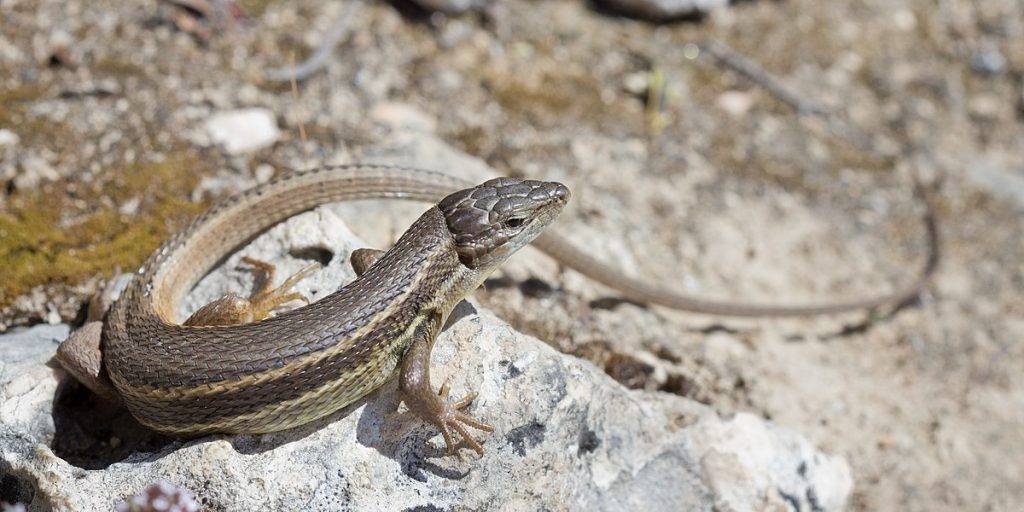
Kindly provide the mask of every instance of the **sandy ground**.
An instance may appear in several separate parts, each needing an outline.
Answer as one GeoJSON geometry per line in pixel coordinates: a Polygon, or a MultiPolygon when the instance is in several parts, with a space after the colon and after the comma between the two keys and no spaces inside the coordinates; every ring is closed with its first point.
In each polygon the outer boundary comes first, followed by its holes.
{"type": "Polygon", "coordinates": [[[211,198],[253,184],[268,173],[356,157],[388,135],[368,119],[381,104],[405,103],[434,119],[442,139],[507,174],[562,180],[574,190],[574,205],[560,222],[578,243],[633,273],[701,296],[775,302],[811,302],[873,294],[910,278],[922,261],[921,205],[913,198],[909,177],[916,172],[931,187],[941,220],[942,262],[935,283],[920,300],[894,313],[809,320],[737,320],[690,315],[609,300],[615,294],[555,265],[530,269],[514,261],[479,294],[483,302],[520,329],[597,363],[625,385],[687,395],[726,413],[750,410],[803,433],[827,451],[848,457],[856,476],[853,510],[1015,510],[1024,500],[1024,229],[1024,5],[1019,1],[745,1],[703,20],[659,25],[609,15],[576,1],[504,1],[486,15],[434,16],[406,5],[369,4],[353,12],[349,33],[326,68],[296,88],[263,80],[264,70],[307,57],[345,7],[341,2],[240,2],[247,18],[215,28],[207,40],[185,32],[175,9],[159,3],[16,0],[0,4],[0,125],[18,138],[1,146],[0,257],[21,288],[5,288],[2,322],[7,325],[80,317],[82,299],[115,267],[130,268],[176,225],[211,198]],[[270,108],[285,133],[275,146],[241,157],[205,145],[198,126],[215,111],[254,106],[270,108]],[[799,116],[769,93],[696,51],[696,43],[719,40],[765,68],[847,131],[839,133],[816,115],[799,116]],[[31,259],[58,246],[50,260],[31,259]]]}

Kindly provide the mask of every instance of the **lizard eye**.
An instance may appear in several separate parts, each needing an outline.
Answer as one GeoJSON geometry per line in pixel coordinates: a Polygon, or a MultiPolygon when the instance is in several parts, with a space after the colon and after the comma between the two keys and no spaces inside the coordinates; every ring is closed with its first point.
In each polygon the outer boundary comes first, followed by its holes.
{"type": "Polygon", "coordinates": [[[525,222],[525,218],[520,217],[517,217],[506,220],[506,225],[511,228],[518,228],[523,226],[525,222]]]}

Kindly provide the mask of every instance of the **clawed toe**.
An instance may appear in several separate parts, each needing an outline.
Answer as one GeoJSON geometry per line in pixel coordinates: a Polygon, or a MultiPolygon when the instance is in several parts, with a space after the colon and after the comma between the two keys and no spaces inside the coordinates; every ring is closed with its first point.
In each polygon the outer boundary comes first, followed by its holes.
{"type": "Polygon", "coordinates": [[[478,395],[479,394],[475,392],[471,392],[461,399],[452,404],[452,407],[457,410],[461,410],[469,406],[478,395]]]}
{"type": "MultiPolygon", "coordinates": [[[[455,402],[444,405],[444,409],[435,422],[440,429],[445,440],[448,455],[456,455],[461,459],[457,451],[452,430],[458,433],[462,441],[479,455],[483,456],[483,446],[469,432],[466,428],[468,426],[486,432],[491,432],[495,429],[490,425],[477,420],[470,416],[459,411],[472,403],[478,394],[474,392],[455,402]]],[[[447,395],[446,386],[442,385],[442,391],[447,395]]]]}

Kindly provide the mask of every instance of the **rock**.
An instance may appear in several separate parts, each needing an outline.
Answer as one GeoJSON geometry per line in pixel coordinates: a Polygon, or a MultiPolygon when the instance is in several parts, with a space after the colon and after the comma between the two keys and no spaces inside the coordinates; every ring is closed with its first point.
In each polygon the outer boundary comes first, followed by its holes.
{"type": "Polygon", "coordinates": [[[996,48],[987,48],[989,49],[980,50],[974,53],[970,59],[970,65],[972,70],[979,74],[986,75],[998,75],[1004,71],[1007,63],[1006,59],[1000,51],[996,48]]]}
{"type": "Polygon", "coordinates": [[[1020,210],[1024,211],[1024,167],[1021,167],[1019,162],[1008,155],[996,152],[978,157],[963,166],[967,179],[975,186],[996,197],[1012,201],[1020,210]]]}
{"type": "Polygon", "coordinates": [[[979,94],[969,98],[968,103],[968,110],[971,116],[983,120],[992,120],[997,119],[1009,112],[1008,106],[995,95],[989,94],[979,94]]]}
{"type": "Polygon", "coordinates": [[[413,0],[413,2],[428,10],[456,14],[472,11],[482,11],[493,3],[495,0],[413,0]]]}
{"type": "Polygon", "coordinates": [[[17,145],[20,141],[19,136],[15,133],[9,130],[5,129],[0,129],[0,147],[9,146],[13,147],[17,145]]]}
{"type": "Polygon", "coordinates": [[[627,92],[635,96],[643,98],[648,94],[648,91],[650,79],[650,72],[634,72],[625,76],[623,80],[623,89],[627,92]]]}
{"type": "Polygon", "coordinates": [[[31,154],[26,156],[21,160],[20,171],[13,179],[13,184],[16,189],[23,190],[31,190],[46,182],[57,180],[60,176],[47,159],[37,155],[31,154]]]}
{"type": "Polygon", "coordinates": [[[907,33],[917,27],[918,23],[917,16],[909,9],[896,9],[890,16],[891,21],[896,28],[907,33]]]}
{"type": "Polygon", "coordinates": [[[402,130],[429,133],[435,132],[437,124],[435,120],[425,113],[413,106],[405,103],[385,102],[377,105],[370,111],[370,117],[376,122],[394,130],[402,130]]]}
{"type": "MultiPolygon", "coordinates": [[[[393,383],[329,418],[289,431],[265,435],[211,436],[189,441],[162,439],[137,426],[127,429],[113,412],[89,419],[97,406],[73,384],[60,385],[63,373],[45,366],[68,327],[43,326],[0,337],[0,468],[4,497],[30,503],[31,510],[106,510],[162,479],[193,492],[206,510],[447,510],[451,508],[517,510],[560,509],[758,510],[789,506],[799,510],[842,510],[853,483],[845,460],[821,453],[800,436],[746,413],[725,421],[707,407],[676,395],[627,390],[588,362],[556,352],[545,343],[517,332],[503,321],[469,302],[460,304],[434,350],[432,369],[437,384],[450,375],[453,396],[480,391],[470,413],[496,426],[493,433],[481,435],[487,451],[483,457],[447,458],[438,432],[399,407],[393,383]],[[71,437],[77,447],[91,444],[97,448],[68,456],[71,437]]],[[[311,259],[326,260],[327,267],[298,288],[318,298],[352,276],[346,259],[353,248],[364,246],[326,205],[274,227],[240,252],[280,264],[279,281],[311,259]]],[[[252,289],[252,274],[237,268],[238,253],[201,282],[186,302],[191,309],[229,289],[242,292],[252,289]]]]}
{"type": "Polygon", "coordinates": [[[611,8],[616,11],[636,17],[662,21],[706,14],[716,9],[728,6],[728,0],[600,0],[598,3],[611,8]]]}
{"type": "MultiPolygon", "coordinates": [[[[52,402],[61,374],[44,364],[52,356],[60,342],[71,332],[67,325],[53,325],[41,324],[31,329],[0,335],[0,444],[6,445],[15,436],[53,431],[53,419],[45,412],[52,410],[52,402]]],[[[7,496],[4,489],[4,495],[0,495],[0,502],[30,501],[32,496],[7,496]]],[[[0,458],[0,480],[4,479],[9,472],[6,455],[0,458]]]]}
{"type": "Polygon", "coordinates": [[[205,123],[205,128],[212,142],[222,145],[228,153],[235,155],[252,152],[270,146],[280,138],[280,131],[271,111],[263,108],[251,108],[238,110],[224,111],[213,114],[205,123]]]}
{"type": "Polygon", "coordinates": [[[740,118],[746,115],[755,102],[755,99],[752,93],[741,91],[726,91],[719,95],[716,101],[718,107],[730,115],[736,118],[740,118]]]}
{"type": "Polygon", "coordinates": [[[87,307],[86,321],[100,321],[105,313],[120,296],[130,283],[133,278],[133,274],[129,273],[121,273],[107,280],[102,290],[91,298],[87,307]]]}

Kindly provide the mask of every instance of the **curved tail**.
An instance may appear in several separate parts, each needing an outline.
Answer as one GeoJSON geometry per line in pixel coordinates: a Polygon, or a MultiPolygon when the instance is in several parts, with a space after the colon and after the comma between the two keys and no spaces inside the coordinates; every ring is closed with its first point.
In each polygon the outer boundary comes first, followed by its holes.
{"type": "Polygon", "coordinates": [[[922,267],[913,280],[903,285],[892,292],[875,296],[817,304],[773,304],[736,302],[725,300],[709,300],[683,294],[627,276],[620,271],[594,258],[557,235],[548,232],[533,242],[535,246],[561,262],[588,277],[618,291],[627,299],[641,303],[649,303],[689,312],[738,317],[796,317],[834,314],[860,310],[870,310],[886,306],[897,308],[916,298],[928,284],[936,271],[940,257],[940,242],[935,210],[923,185],[915,179],[915,196],[925,204],[925,211],[923,220],[928,252],[922,267]]]}

